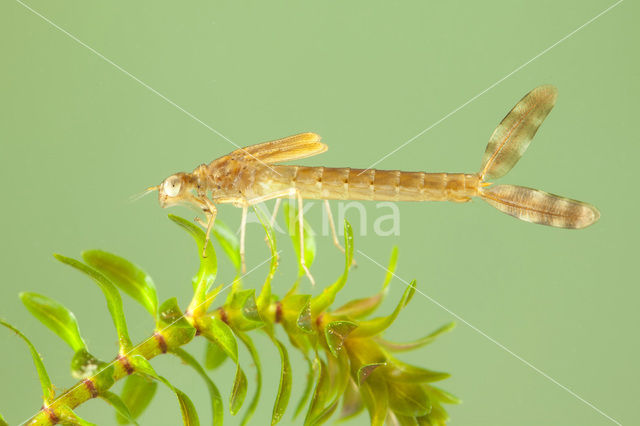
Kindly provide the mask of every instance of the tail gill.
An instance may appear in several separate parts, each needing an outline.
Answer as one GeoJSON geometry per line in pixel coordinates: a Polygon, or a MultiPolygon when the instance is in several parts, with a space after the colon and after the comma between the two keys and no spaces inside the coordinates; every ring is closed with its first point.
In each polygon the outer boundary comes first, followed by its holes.
{"type": "Polygon", "coordinates": [[[490,139],[483,157],[481,170],[478,174],[480,181],[479,196],[498,210],[524,221],[561,228],[578,229],[586,227],[596,222],[600,216],[599,211],[592,205],[534,189],[511,185],[502,185],[490,186],[485,180],[503,177],[512,169],[526,150],[541,124],[554,106],[557,96],[557,89],[551,85],[545,85],[536,88],[523,97],[498,125],[490,139]]]}

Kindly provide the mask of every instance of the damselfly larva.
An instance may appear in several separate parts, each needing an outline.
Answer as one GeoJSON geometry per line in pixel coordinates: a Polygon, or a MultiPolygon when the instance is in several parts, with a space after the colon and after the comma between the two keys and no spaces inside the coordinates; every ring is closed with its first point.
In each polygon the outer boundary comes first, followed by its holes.
{"type": "MultiPolygon", "coordinates": [[[[534,89],[521,99],[496,128],[489,141],[478,173],[432,173],[385,170],[294,166],[277,163],[305,158],[325,152],[327,147],[315,133],[304,133],[239,149],[208,164],[202,164],[191,173],[176,173],[149,190],[159,190],[159,201],[162,208],[186,202],[202,210],[207,217],[207,241],[217,213],[216,204],[227,203],[243,208],[241,228],[241,256],[244,270],[244,241],[247,210],[249,206],[272,199],[296,197],[298,205],[298,223],[302,245],[302,199],[313,199],[412,201],[444,201],[465,202],[474,197],[479,197],[501,211],[524,221],[556,227],[579,229],[593,224],[599,217],[599,211],[589,204],[547,193],[539,190],[511,185],[492,185],[486,180],[499,178],[508,173],[522,156],[541,124],[555,104],[558,90],[549,84],[534,89]]],[[[312,278],[302,258],[302,266],[313,283],[312,278]]],[[[333,226],[334,242],[338,243],[333,226]]]]}

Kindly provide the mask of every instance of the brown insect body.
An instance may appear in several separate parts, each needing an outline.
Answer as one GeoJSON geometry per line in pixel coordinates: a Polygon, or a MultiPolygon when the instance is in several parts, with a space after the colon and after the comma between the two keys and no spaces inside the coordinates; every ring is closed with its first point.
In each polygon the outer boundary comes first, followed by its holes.
{"type": "Polygon", "coordinates": [[[279,165],[275,164],[317,155],[327,150],[327,146],[320,142],[320,137],[313,133],[304,133],[239,149],[206,165],[201,165],[191,173],[178,173],[166,179],[158,186],[149,189],[158,189],[160,204],[164,207],[182,203],[190,204],[204,211],[208,218],[207,239],[217,212],[215,204],[230,203],[243,208],[241,253],[244,253],[244,227],[248,206],[272,199],[294,197],[298,199],[299,225],[302,229],[302,199],[404,201],[444,201],[465,202],[477,196],[499,210],[524,221],[564,228],[582,228],[592,224],[599,219],[599,211],[589,204],[529,188],[511,185],[490,186],[486,179],[497,179],[508,173],[522,156],[541,124],[555,104],[557,90],[551,85],[537,87],[523,97],[498,125],[490,139],[483,157],[480,172],[474,174],[409,172],[394,170],[357,169],[279,165]]]}
{"type": "Polygon", "coordinates": [[[401,201],[450,201],[465,202],[478,195],[479,181],[478,176],[473,174],[409,172],[397,170],[385,170],[294,166],[274,166],[272,170],[256,170],[266,182],[258,188],[259,195],[265,195],[274,188],[282,189],[293,188],[300,192],[302,198],[311,199],[344,200],[401,201]]]}

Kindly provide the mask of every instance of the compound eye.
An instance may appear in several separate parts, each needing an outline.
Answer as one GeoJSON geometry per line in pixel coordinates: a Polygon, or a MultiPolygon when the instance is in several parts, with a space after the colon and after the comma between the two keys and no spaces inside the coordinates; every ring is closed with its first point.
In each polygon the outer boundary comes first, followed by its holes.
{"type": "Polygon", "coordinates": [[[173,176],[165,180],[163,187],[165,194],[170,197],[174,197],[178,195],[180,191],[181,187],[181,182],[180,178],[176,176],[173,176]]]}

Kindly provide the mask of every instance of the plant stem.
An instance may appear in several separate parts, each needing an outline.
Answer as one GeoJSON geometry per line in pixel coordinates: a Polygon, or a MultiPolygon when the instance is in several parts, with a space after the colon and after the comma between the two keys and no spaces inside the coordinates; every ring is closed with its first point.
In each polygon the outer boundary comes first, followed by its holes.
{"type": "Polygon", "coordinates": [[[98,372],[91,377],[80,381],[71,388],[65,391],[48,406],[43,406],[39,412],[25,423],[25,425],[33,425],[52,426],[62,421],[62,413],[64,407],[73,409],[90,399],[97,397],[112,386],[119,380],[134,372],[133,368],[127,359],[135,355],[140,355],[147,359],[151,359],[158,355],[166,353],[187,343],[191,340],[173,338],[170,326],[166,329],[156,332],[150,337],[135,346],[127,354],[120,354],[110,363],[100,368],[98,372]],[[113,367],[112,373],[108,375],[110,367],[113,367]],[[100,377],[106,375],[110,377],[100,377]]]}

